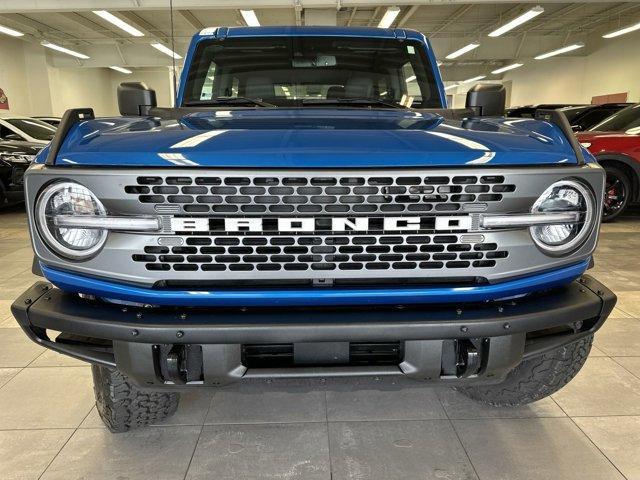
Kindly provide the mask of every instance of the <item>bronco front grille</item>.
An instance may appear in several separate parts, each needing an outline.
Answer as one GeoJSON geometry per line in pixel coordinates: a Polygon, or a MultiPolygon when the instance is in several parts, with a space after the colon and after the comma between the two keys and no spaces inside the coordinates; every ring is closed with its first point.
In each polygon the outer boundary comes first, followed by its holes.
{"type": "MultiPolygon", "coordinates": [[[[126,216],[159,216],[163,227],[157,232],[111,231],[102,251],[84,262],[70,262],[51,253],[32,226],[33,244],[40,261],[49,266],[126,283],[162,288],[193,287],[194,292],[209,286],[331,284],[368,285],[492,283],[562,266],[588,258],[595,243],[595,236],[571,257],[549,257],[534,246],[528,228],[482,230],[479,223],[480,214],[526,213],[545,189],[555,181],[575,176],[588,181],[596,197],[601,199],[601,172],[596,168],[559,164],[546,167],[493,167],[489,164],[455,168],[281,169],[180,167],[152,168],[65,168],[65,178],[81,183],[96,194],[110,214],[126,216]]],[[[25,177],[31,212],[39,191],[62,174],[60,168],[34,167],[25,177]]]]}
{"type": "Polygon", "coordinates": [[[504,197],[515,193],[516,186],[505,181],[505,177],[500,175],[441,175],[434,175],[304,176],[138,176],[133,183],[123,187],[127,194],[136,196],[141,203],[156,205],[161,213],[171,212],[170,205],[175,213],[200,214],[210,213],[223,214],[350,214],[435,212],[482,211],[487,210],[489,204],[502,201],[504,197]]]}
{"type": "Polygon", "coordinates": [[[147,270],[156,271],[262,272],[343,271],[405,271],[423,271],[445,269],[490,268],[509,254],[495,243],[482,243],[482,235],[400,235],[396,234],[370,235],[351,235],[301,236],[194,236],[180,237],[180,245],[175,246],[149,245],[142,251],[132,255],[132,260],[144,265],[147,270]]]}

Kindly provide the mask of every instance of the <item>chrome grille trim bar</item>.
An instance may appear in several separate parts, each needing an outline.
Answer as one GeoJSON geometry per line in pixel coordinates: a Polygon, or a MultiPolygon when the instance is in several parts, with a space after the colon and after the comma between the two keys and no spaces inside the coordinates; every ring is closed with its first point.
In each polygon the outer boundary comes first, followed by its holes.
{"type": "Polygon", "coordinates": [[[524,228],[534,226],[566,224],[572,224],[580,222],[580,212],[560,212],[556,213],[543,213],[521,214],[495,215],[481,215],[480,227],[487,229],[510,228],[524,228]]]}
{"type": "Polygon", "coordinates": [[[55,226],[66,228],[76,228],[97,229],[115,231],[138,232],[157,232],[161,230],[162,224],[159,217],[133,216],[108,216],[88,215],[76,216],[66,215],[64,216],[57,216],[53,219],[55,226]]]}

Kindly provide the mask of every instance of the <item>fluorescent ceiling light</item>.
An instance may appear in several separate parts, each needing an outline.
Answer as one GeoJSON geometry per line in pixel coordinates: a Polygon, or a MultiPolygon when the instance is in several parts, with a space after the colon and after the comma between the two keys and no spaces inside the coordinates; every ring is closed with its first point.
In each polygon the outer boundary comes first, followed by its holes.
{"type": "Polygon", "coordinates": [[[614,31],[609,33],[602,36],[604,38],[613,38],[640,29],[640,23],[638,23],[633,25],[614,31]]]}
{"type": "Polygon", "coordinates": [[[416,80],[417,77],[414,75],[413,75],[409,77],[405,80],[407,84],[408,83],[409,83],[416,80]]]}
{"type": "Polygon", "coordinates": [[[446,56],[446,59],[454,59],[476,48],[480,45],[477,41],[467,45],[453,52],[446,56]]]}
{"type": "Polygon", "coordinates": [[[99,16],[108,22],[114,25],[124,31],[135,37],[141,37],[145,34],[139,30],[131,25],[122,20],[118,17],[105,10],[98,10],[92,12],[99,16]]]}
{"type": "Polygon", "coordinates": [[[497,37],[515,28],[536,17],[544,12],[544,8],[540,6],[536,6],[502,26],[488,34],[489,37],[497,37]]]}
{"type": "Polygon", "coordinates": [[[574,44],[568,46],[539,55],[533,58],[537,60],[545,59],[554,56],[569,52],[575,50],[585,47],[585,44],[581,42],[574,44]]]}
{"type": "Polygon", "coordinates": [[[116,66],[110,66],[109,68],[113,70],[117,71],[124,74],[130,74],[133,72],[130,70],[122,67],[116,66]]]}
{"type": "Polygon", "coordinates": [[[0,25],[0,33],[16,37],[24,36],[24,33],[18,31],[4,26],[0,25]]]}
{"type": "Polygon", "coordinates": [[[400,12],[400,8],[394,6],[388,8],[379,23],[378,28],[389,28],[393,23],[400,12]]]}
{"type": "Polygon", "coordinates": [[[161,52],[175,59],[181,59],[182,57],[178,54],[174,52],[163,44],[157,42],[155,43],[151,43],[151,46],[161,52]]]}
{"type": "Polygon", "coordinates": [[[486,75],[482,75],[471,78],[470,78],[459,83],[463,84],[468,83],[486,78],[486,75]]]}
{"type": "Polygon", "coordinates": [[[510,65],[502,67],[492,71],[491,73],[494,74],[498,74],[511,70],[512,70],[520,67],[524,65],[520,63],[515,63],[510,65]]]}
{"type": "Polygon", "coordinates": [[[90,57],[84,54],[65,48],[56,44],[51,43],[43,40],[41,43],[42,46],[76,57],[82,59],[89,59],[90,57]]]}
{"type": "Polygon", "coordinates": [[[459,84],[455,83],[457,84],[452,84],[448,86],[447,85],[444,89],[445,91],[448,90],[455,88],[459,86],[459,84]]]}
{"type": "Polygon", "coordinates": [[[247,25],[251,27],[255,27],[260,26],[260,23],[258,19],[254,10],[240,10],[240,12],[243,18],[247,25]]]}

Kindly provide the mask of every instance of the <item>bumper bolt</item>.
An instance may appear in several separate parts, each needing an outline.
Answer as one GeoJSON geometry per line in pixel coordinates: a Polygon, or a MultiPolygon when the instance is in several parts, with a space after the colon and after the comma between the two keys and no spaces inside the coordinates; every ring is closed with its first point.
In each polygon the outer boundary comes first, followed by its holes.
{"type": "Polygon", "coordinates": [[[32,300],[30,298],[26,298],[28,299],[25,299],[24,303],[28,305],[32,303],[32,300]]]}
{"type": "Polygon", "coordinates": [[[469,329],[467,328],[469,327],[463,326],[461,328],[460,326],[460,331],[464,333],[467,333],[469,329]]]}
{"type": "Polygon", "coordinates": [[[511,327],[512,326],[508,323],[504,323],[506,324],[503,324],[503,328],[506,330],[510,329],[511,327]]]}
{"type": "Polygon", "coordinates": [[[604,291],[600,290],[598,290],[597,293],[597,295],[602,296],[604,295],[604,291]]]}
{"type": "Polygon", "coordinates": [[[43,291],[47,291],[49,288],[49,286],[48,285],[44,285],[42,288],[43,291]]]}
{"type": "Polygon", "coordinates": [[[176,337],[178,338],[182,338],[184,336],[184,332],[182,331],[177,331],[176,333],[176,337]]]}
{"type": "Polygon", "coordinates": [[[139,332],[137,329],[133,329],[131,332],[131,335],[134,336],[138,336],[139,332]]]}

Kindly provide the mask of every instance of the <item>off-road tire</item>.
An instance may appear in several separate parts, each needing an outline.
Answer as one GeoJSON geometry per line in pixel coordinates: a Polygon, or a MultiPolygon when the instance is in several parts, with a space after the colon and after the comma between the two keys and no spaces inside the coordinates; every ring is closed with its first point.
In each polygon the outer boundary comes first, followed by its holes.
{"type": "Polygon", "coordinates": [[[111,432],[118,433],[127,431],[133,428],[144,426],[164,419],[175,413],[179,402],[179,394],[142,390],[130,382],[126,376],[116,370],[101,366],[92,365],[92,370],[97,411],[100,417],[111,432]]]}
{"type": "Polygon", "coordinates": [[[459,388],[458,390],[473,399],[494,406],[521,406],[544,398],[558,391],[573,379],[583,366],[590,352],[593,339],[593,334],[548,352],[525,360],[509,373],[505,381],[495,385],[459,388]]]}

